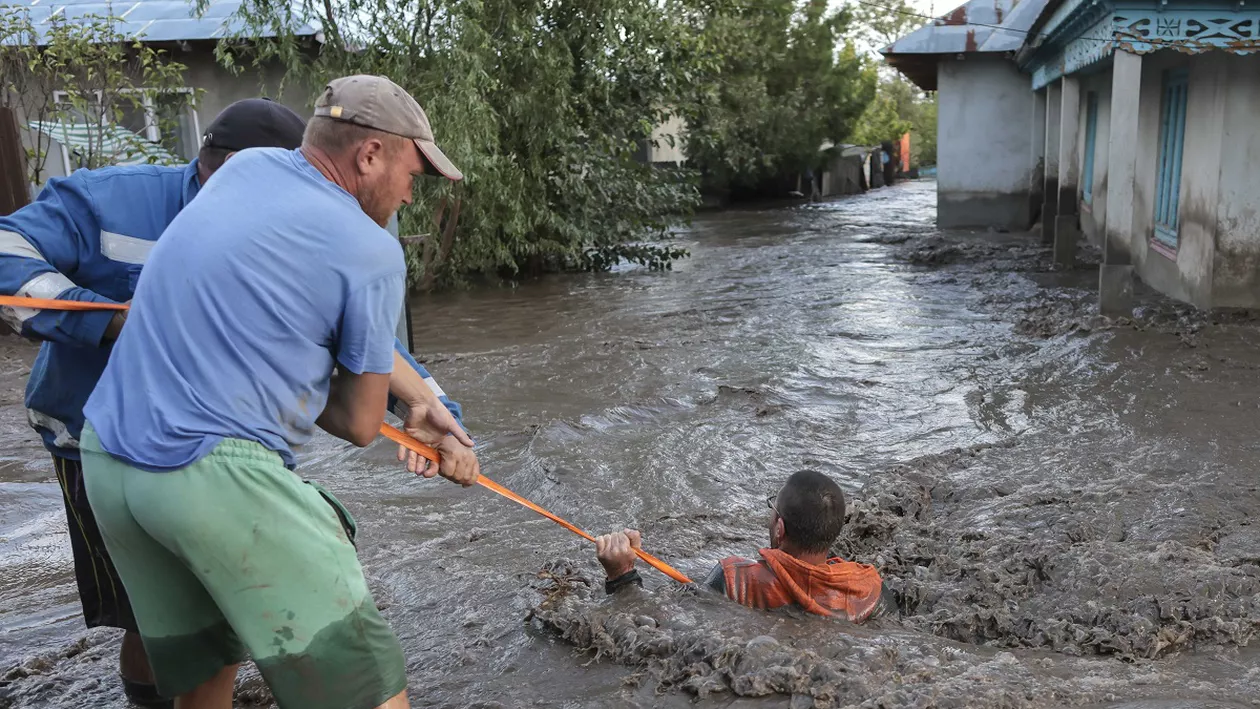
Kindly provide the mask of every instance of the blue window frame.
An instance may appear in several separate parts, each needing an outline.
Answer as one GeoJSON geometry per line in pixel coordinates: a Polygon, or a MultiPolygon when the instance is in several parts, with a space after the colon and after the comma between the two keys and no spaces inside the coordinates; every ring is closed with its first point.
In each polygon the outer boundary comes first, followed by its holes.
{"type": "Polygon", "coordinates": [[[1166,72],[1163,78],[1162,114],[1155,215],[1155,239],[1175,249],[1178,245],[1179,227],[1179,204],[1188,94],[1188,70],[1183,69],[1166,72]]]}
{"type": "Polygon", "coordinates": [[[1082,179],[1083,199],[1086,204],[1092,204],[1092,191],[1094,182],[1095,156],[1097,145],[1098,93],[1088,92],[1086,100],[1085,153],[1082,179]]]}

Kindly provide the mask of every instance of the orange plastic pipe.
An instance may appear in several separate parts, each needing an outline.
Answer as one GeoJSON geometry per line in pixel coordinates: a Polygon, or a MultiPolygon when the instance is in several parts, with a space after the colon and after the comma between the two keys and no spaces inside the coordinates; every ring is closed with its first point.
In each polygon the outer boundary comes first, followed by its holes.
{"type": "MultiPolygon", "coordinates": [[[[580,528],[513,492],[483,475],[478,475],[476,483],[498,494],[522,505],[545,517],[586,540],[594,542],[595,538],[580,528]]],[[[440,455],[435,449],[413,438],[387,423],[383,423],[380,430],[382,435],[416,453],[436,464],[440,464],[440,455]]],[[[689,578],[665,562],[641,549],[634,549],[636,555],[645,562],[673,579],[682,583],[693,583],[689,578]]]]}
{"type": "Polygon", "coordinates": [[[25,308],[70,311],[124,311],[129,309],[128,304],[46,299],[17,296],[0,296],[0,306],[20,307],[25,308]]]}
{"type": "MultiPolygon", "coordinates": [[[[126,304],[29,298],[17,296],[0,296],[0,306],[69,311],[125,311],[130,307],[126,304]]],[[[585,531],[484,476],[478,475],[477,484],[532,510],[588,541],[594,542],[595,538],[585,531]]],[[[440,465],[440,456],[437,450],[415,439],[387,423],[382,423],[380,434],[435,463],[440,465]]],[[[665,562],[641,549],[635,549],[636,556],[673,579],[682,583],[692,583],[689,578],[665,562]]]]}

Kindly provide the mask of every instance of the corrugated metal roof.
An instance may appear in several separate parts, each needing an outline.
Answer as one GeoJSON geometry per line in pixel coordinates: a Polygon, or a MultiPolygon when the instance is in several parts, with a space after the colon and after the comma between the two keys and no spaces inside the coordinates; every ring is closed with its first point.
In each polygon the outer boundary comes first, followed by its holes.
{"type": "Polygon", "coordinates": [[[885,56],[950,54],[982,52],[1005,52],[1018,50],[1023,44],[1029,29],[1044,9],[1049,0],[971,0],[880,50],[885,56]]]}
{"type": "MultiPolygon", "coordinates": [[[[204,13],[197,15],[193,3],[188,0],[123,0],[111,3],[100,0],[0,0],[2,6],[26,6],[36,27],[45,26],[53,15],[72,19],[90,14],[104,16],[112,15],[118,18],[118,30],[127,36],[141,38],[147,41],[216,40],[243,30],[243,23],[235,17],[244,0],[210,0],[204,13]]],[[[308,23],[297,32],[301,36],[314,36],[319,31],[308,23]]]]}

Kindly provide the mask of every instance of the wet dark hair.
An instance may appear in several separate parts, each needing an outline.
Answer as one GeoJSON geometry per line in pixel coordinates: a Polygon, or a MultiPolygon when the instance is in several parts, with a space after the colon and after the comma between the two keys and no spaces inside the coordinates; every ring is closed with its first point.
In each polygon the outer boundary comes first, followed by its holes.
{"type": "Polygon", "coordinates": [[[777,496],[774,506],[783,521],[786,537],[807,552],[815,553],[828,551],[839,535],[845,521],[845,500],[841,488],[828,476],[812,470],[802,470],[791,475],[777,496]]]}
{"type": "Polygon", "coordinates": [[[221,168],[226,161],[228,155],[234,151],[223,148],[208,146],[203,146],[200,150],[198,156],[199,164],[212,173],[221,168]]]}

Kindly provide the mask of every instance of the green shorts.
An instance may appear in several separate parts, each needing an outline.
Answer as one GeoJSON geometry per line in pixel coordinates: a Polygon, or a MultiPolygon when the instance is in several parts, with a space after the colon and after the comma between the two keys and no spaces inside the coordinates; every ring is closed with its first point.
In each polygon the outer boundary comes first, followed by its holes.
{"type": "Polygon", "coordinates": [[[228,438],[198,462],[173,472],[153,473],[137,469],[104,453],[89,424],[80,439],[88,499],[131,602],[160,693],[170,698],[187,692],[213,677],[221,668],[253,657],[281,709],[372,709],[406,688],[406,673],[400,644],[376,608],[339,512],[317,490],[284,466],[279,455],[256,443],[228,438]]]}

